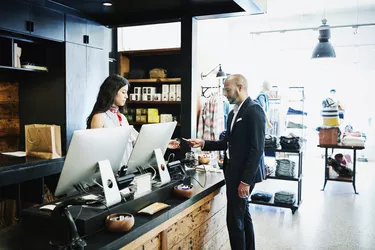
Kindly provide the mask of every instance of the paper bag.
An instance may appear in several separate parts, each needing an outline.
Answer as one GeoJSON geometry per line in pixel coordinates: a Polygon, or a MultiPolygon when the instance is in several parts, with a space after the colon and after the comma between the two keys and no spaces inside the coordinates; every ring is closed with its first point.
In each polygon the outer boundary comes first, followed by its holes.
{"type": "Polygon", "coordinates": [[[26,156],[28,156],[46,159],[50,159],[59,158],[62,156],[61,147],[61,133],[60,126],[43,124],[31,124],[29,125],[25,125],[25,136],[26,156]]]}

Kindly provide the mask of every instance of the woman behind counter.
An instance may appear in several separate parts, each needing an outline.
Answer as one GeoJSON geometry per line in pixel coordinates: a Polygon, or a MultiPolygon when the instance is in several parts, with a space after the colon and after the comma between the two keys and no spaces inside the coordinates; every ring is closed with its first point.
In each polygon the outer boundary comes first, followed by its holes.
{"type": "MultiPolygon", "coordinates": [[[[101,86],[98,94],[96,102],[91,113],[87,119],[87,129],[102,128],[110,128],[122,126],[129,126],[128,122],[124,115],[122,114],[125,107],[125,103],[128,97],[128,92],[130,85],[128,80],[123,77],[119,75],[109,75],[105,80],[101,86]]],[[[130,139],[128,141],[121,165],[126,165],[132,151],[133,147],[132,141],[135,141],[139,133],[133,128],[130,139]]]]}

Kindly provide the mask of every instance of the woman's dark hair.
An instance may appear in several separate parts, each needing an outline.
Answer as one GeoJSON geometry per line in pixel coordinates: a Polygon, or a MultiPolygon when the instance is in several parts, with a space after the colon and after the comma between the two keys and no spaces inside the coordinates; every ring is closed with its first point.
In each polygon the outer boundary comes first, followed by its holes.
{"type": "MultiPolygon", "coordinates": [[[[87,119],[87,129],[91,128],[91,123],[92,119],[95,114],[104,112],[108,111],[113,104],[114,104],[114,100],[117,93],[121,88],[127,85],[130,87],[130,85],[129,81],[125,78],[119,75],[114,74],[107,77],[101,86],[98,94],[96,102],[91,113],[87,119]]],[[[124,107],[120,107],[119,112],[123,113],[125,106],[124,107]]]]}

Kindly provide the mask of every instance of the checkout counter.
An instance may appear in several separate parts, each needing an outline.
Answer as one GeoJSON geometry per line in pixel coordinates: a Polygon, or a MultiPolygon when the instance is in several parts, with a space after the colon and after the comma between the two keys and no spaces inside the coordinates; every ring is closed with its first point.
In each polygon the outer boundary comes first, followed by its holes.
{"type": "Polygon", "coordinates": [[[206,168],[199,169],[195,168],[191,169],[186,173],[180,164],[166,164],[163,158],[163,154],[175,128],[176,122],[159,124],[150,124],[142,126],[134,148],[128,161],[126,175],[132,175],[137,166],[150,166],[140,169],[141,176],[148,175],[148,185],[140,184],[137,178],[134,197],[125,199],[119,195],[124,189],[120,185],[121,174],[115,181],[114,174],[122,159],[126,143],[130,135],[131,127],[74,131],[73,135],[56,190],[54,195],[69,194],[50,204],[31,207],[22,211],[22,220],[16,225],[0,232],[0,249],[162,249],[195,249],[199,248],[220,249],[228,242],[228,236],[226,226],[226,199],[224,175],[221,171],[206,171],[206,168]],[[128,232],[110,232],[106,225],[107,216],[119,213],[127,213],[134,217],[134,224],[128,232]],[[83,197],[88,193],[92,195],[101,195],[104,189],[105,208],[95,208],[82,201],[83,197]],[[189,195],[184,197],[177,195],[174,188],[182,182],[186,185],[186,178],[181,181],[181,175],[190,177],[193,188],[189,190],[189,195]],[[140,214],[139,211],[157,202],[167,204],[169,207],[152,214],[140,214]],[[141,172],[156,166],[159,180],[151,187],[151,179],[150,174],[145,174],[141,172]],[[180,178],[176,178],[171,174],[176,169],[180,169],[180,178]],[[79,192],[71,196],[67,191],[74,187],[79,192]],[[85,189],[86,182],[97,183],[89,189],[85,189]],[[98,188],[99,184],[94,180],[101,176],[102,188],[98,188]],[[149,186],[148,192],[139,193],[145,186],[149,186]],[[152,165],[152,159],[156,161],[156,165],[152,165]],[[117,140],[123,137],[127,140],[117,140]]]}
{"type": "MultiPolygon", "coordinates": [[[[203,172],[196,170],[187,173],[194,177],[191,181],[194,187],[194,194],[189,198],[176,197],[172,191],[179,181],[173,181],[161,187],[153,188],[152,192],[137,199],[118,204],[109,208],[96,223],[95,227],[101,227],[97,232],[80,235],[88,245],[83,249],[197,249],[205,245],[212,249],[220,249],[228,240],[226,225],[226,200],[224,176],[222,172],[203,172]],[[105,229],[104,217],[109,213],[126,212],[134,214],[135,222],[133,228],[125,233],[113,233],[105,229]],[[171,206],[152,215],[137,214],[137,211],[155,202],[162,202],[171,206]],[[205,184],[202,188],[198,183],[205,184]]],[[[15,226],[6,229],[0,232],[0,249],[57,249],[49,244],[51,234],[64,234],[57,225],[48,227],[42,221],[42,216],[39,224],[36,216],[30,216],[34,219],[27,218],[40,208],[34,207],[23,211],[24,219],[15,226]]],[[[80,232],[79,219],[85,217],[84,208],[76,222],[77,226],[80,232]]],[[[71,211],[73,218],[77,216],[80,209],[76,207],[71,211]]]]}

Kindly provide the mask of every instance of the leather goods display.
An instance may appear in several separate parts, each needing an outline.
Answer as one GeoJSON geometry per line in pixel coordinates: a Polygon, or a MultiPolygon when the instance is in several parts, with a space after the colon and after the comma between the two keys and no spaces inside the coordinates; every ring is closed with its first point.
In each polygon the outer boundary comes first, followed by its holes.
{"type": "Polygon", "coordinates": [[[158,202],[156,202],[144,208],[137,212],[139,213],[148,214],[148,215],[152,215],[160,211],[169,207],[171,206],[169,205],[164,203],[158,202]]]}
{"type": "Polygon", "coordinates": [[[280,136],[280,144],[283,149],[300,149],[301,147],[300,142],[300,138],[296,136],[292,135],[288,135],[290,136],[280,136]]]}
{"type": "Polygon", "coordinates": [[[339,176],[344,177],[352,177],[353,175],[353,171],[349,168],[346,166],[346,162],[343,158],[343,156],[342,154],[338,154],[334,157],[337,159],[333,159],[332,157],[328,157],[328,165],[331,166],[332,166],[332,168],[339,176]]]}
{"type": "Polygon", "coordinates": [[[149,71],[150,79],[165,78],[167,77],[167,70],[160,68],[155,68],[149,71]]]}
{"type": "Polygon", "coordinates": [[[273,195],[270,193],[269,193],[262,191],[256,191],[251,195],[251,199],[254,201],[260,201],[269,202],[271,199],[273,195]]]}
{"type": "Polygon", "coordinates": [[[265,149],[269,149],[278,148],[279,144],[278,145],[277,137],[267,134],[266,136],[265,134],[265,149]]]}

